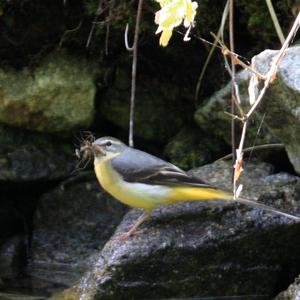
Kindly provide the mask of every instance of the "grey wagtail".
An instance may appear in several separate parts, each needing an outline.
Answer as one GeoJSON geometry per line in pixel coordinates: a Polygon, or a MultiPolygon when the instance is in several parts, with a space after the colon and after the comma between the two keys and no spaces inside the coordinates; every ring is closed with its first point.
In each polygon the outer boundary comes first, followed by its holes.
{"type": "Polygon", "coordinates": [[[172,164],[150,154],[127,146],[122,142],[115,138],[109,137],[103,137],[91,142],[86,142],[80,149],[80,153],[94,156],[94,167],[97,178],[104,190],[123,203],[131,207],[138,208],[142,208],[144,212],[128,232],[124,234],[124,237],[128,237],[136,231],[139,225],[149,218],[152,210],[161,205],[172,204],[182,201],[219,199],[243,203],[295,219],[300,221],[300,217],[294,216],[290,214],[251,200],[240,198],[234,200],[231,194],[214,187],[197,178],[189,174],[172,164]]]}

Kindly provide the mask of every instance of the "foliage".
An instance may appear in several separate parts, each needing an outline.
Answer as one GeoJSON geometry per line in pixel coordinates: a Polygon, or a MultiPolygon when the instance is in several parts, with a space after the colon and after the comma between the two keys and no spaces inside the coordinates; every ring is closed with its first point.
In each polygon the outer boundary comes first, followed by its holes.
{"type": "Polygon", "coordinates": [[[184,26],[188,29],[185,39],[188,40],[189,38],[187,37],[190,30],[193,26],[194,20],[196,14],[196,10],[198,6],[197,2],[189,0],[155,0],[160,3],[161,9],[156,13],[155,18],[155,23],[159,25],[156,34],[161,33],[160,41],[160,45],[167,46],[170,39],[172,35],[173,29],[178,26],[183,22],[184,26]]]}

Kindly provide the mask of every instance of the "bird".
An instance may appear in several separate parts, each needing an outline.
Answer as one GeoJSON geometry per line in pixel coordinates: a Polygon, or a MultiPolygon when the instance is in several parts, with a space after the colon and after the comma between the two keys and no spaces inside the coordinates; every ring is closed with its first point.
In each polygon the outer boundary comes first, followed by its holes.
{"type": "Polygon", "coordinates": [[[167,205],[177,203],[183,201],[196,201],[221,200],[238,202],[285,216],[300,221],[300,217],[292,215],[288,213],[257,202],[249,199],[241,198],[235,199],[231,193],[222,190],[209,184],[195,176],[189,174],[171,163],[143,151],[128,146],[121,141],[113,137],[101,137],[101,138],[85,141],[77,153],[78,157],[82,153],[84,157],[93,156],[95,173],[98,180],[103,189],[119,201],[133,208],[139,208],[143,210],[142,214],[129,230],[121,236],[125,239],[136,233],[139,226],[151,216],[152,210],[162,205],[167,205]]]}

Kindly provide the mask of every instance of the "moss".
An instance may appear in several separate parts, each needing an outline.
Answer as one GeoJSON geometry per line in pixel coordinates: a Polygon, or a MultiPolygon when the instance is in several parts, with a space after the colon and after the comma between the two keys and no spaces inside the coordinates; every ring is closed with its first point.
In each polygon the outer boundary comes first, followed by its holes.
{"type": "Polygon", "coordinates": [[[165,153],[169,158],[171,162],[183,169],[189,169],[197,167],[205,164],[211,162],[222,155],[222,153],[227,153],[229,150],[227,146],[215,137],[206,132],[206,134],[198,128],[190,127],[186,127],[178,133],[178,135],[167,145],[165,149],[165,153]]]}
{"type": "MultiPolygon", "coordinates": [[[[267,6],[265,1],[256,0],[252,1],[243,0],[239,0],[235,2],[240,17],[238,22],[246,24],[249,32],[252,37],[255,38],[257,46],[268,47],[273,47],[279,45],[279,40],[277,35],[267,6]]],[[[278,1],[273,1],[272,3],[280,24],[285,35],[287,32],[284,28],[288,29],[295,16],[293,12],[294,12],[296,4],[295,1],[287,0],[282,0],[278,1]]]]}

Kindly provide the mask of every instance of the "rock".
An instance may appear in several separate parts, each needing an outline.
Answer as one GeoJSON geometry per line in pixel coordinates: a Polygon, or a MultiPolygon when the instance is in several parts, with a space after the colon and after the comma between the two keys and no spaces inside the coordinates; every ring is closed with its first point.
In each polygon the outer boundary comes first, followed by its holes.
{"type": "MultiPolygon", "coordinates": [[[[18,276],[24,272],[25,268],[26,247],[23,236],[14,236],[8,240],[3,244],[1,245],[0,250],[0,279],[4,280],[8,278],[14,278],[18,276]]],[[[1,281],[0,283],[0,289],[1,287],[1,281]]]]}
{"type": "Polygon", "coordinates": [[[6,124],[35,131],[56,133],[67,132],[76,128],[85,128],[89,126],[93,120],[95,88],[93,81],[94,72],[91,63],[77,57],[69,56],[59,52],[55,52],[47,57],[34,69],[30,69],[29,67],[18,70],[7,68],[0,69],[0,122],[6,124]]]}
{"type": "MultiPolygon", "coordinates": [[[[208,203],[201,201],[181,203],[171,206],[161,207],[154,211],[152,219],[147,223],[143,224],[139,233],[124,241],[112,238],[94,259],[93,267],[85,274],[78,284],[53,298],[57,300],[64,299],[69,295],[74,299],[99,299],[103,300],[114,299],[148,299],[210,297],[248,295],[263,295],[269,298],[277,291],[279,278],[282,278],[284,270],[290,274],[299,271],[300,267],[297,259],[300,249],[300,243],[290,242],[298,239],[300,223],[284,217],[241,205],[213,201],[208,203]]],[[[300,181],[298,177],[286,174],[272,174],[272,167],[268,165],[250,165],[250,169],[245,171],[244,179],[254,184],[244,189],[262,198],[271,198],[276,203],[294,213],[300,211],[299,195],[300,181]]],[[[230,164],[219,162],[217,166],[213,165],[201,168],[203,178],[209,179],[215,176],[229,186],[231,170],[230,164]]],[[[136,221],[141,212],[137,210],[131,210],[117,229],[117,234],[126,231],[131,224],[136,221]]],[[[200,169],[194,171],[200,173],[200,169]]]]}
{"type": "Polygon", "coordinates": [[[1,293],[0,291],[0,299],[3,300],[46,300],[46,297],[39,296],[27,295],[23,295],[11,293],[1,293]]]}
{"type": "Polygon", "coordinates": [[[74,283],[92,262],[93,254],[98,253],[112,234],[125,212],[124,206],[120,203],[112,199],[103,192],[93,174],[82,176],[72,180],[66,181],[57,188],[44,195],[38,203],[34,219],[33,230],[32,253],[31,252],[32,262],[30,268],[30,275],[51,282],[63,283],[68,286],[74,283]]]}
{"type": "Polygon", "coordinates": [[[299,277],[295,279],[294,283],[291,284],[288,288],[288,289],[282,292],[277,296],[273,299],[276,300],[299,300],[300,298],[300,277],[299,277]]]}
{"type": "MultiPolygon", "coordinates": [[[[298,80],[300,75],[300,46],[294,46],[287,50],[284,57],[281,62],[277,74],[277,80],[271,84],[263,100],[262,104],[257,111],[257,117],[252,120],[259,125],[261,120],[265,120],[262,128],[266,131],[259,134],[263,137],[256,140],[256,144],[273,142],[278,140],[284,143],[290,160],[294,167],[296,172],[300,173],[300,137],[298,128],[300,127],[300,81],[298,80]]],[[[216,93],[208,100],[206,105],[198,109],[195,115],[195,120],[202,129],[208,130],[228,142],[230,141],[230,120],[223,112],[228,105],[228,100],[230,97],[230,85],[227,85],[225,88],[216,93]]],[[[273,58],[278,52],[276,51],[266,50],[255,57],[255,68],[262,74],[266,74],[269,68],[273,58]]],[[[242,103],[242,107],[249,107],[247,90],[250,76],[251,74],[247,71],[243,71],[236,77],[240,87],[242,103]]],[[[258,129],[251,124],[248,128],[246,140],[252,145],[258,129]]]]}
{"type": "MultiPolygon", "coordinates": [[[[177,133],[187,119],[187,112],[182,103],[184,101],[179,88],[168,83],[162,84],[155,79],[151,78],[147,78],[147,80],[140,80],[138,84],[135,107],[134,126],[134,132],[136,136],[144,139],[161,142],[165,142],[177,133]]],[[[114,82],[103,94],[99,105],[102,116],[114,124],[128,131],[129,122],[130,98],[130,91],[131,77],[121,69],[117,69],[114,82]]]]}
{"type": "Polygon", "coordinates": [[[224,149],[228,148],[230,147],[226,147],[225,143],[220,142],[220,140],[216,140],[215,136],[211,136],[208,131],[205,133],[201,131],[201,129],[190,126],[183,129],[168,143],[165,149],[165,153],[168,158],[172,163],[181,168],[186,170],[200,166],[209,163],[222,156],[224,149]]]}
{"type": "Polygon", "coordinates": [[[0,180],[3,181],[24,182],[41,180],[50,181],[61,179],[69,176],[75,167],[75,161],[73,153],[73,147],[70,141],[48,135],[30,132],[28,131],[15,129],[7,126],[0,125],[0,180]]]}

